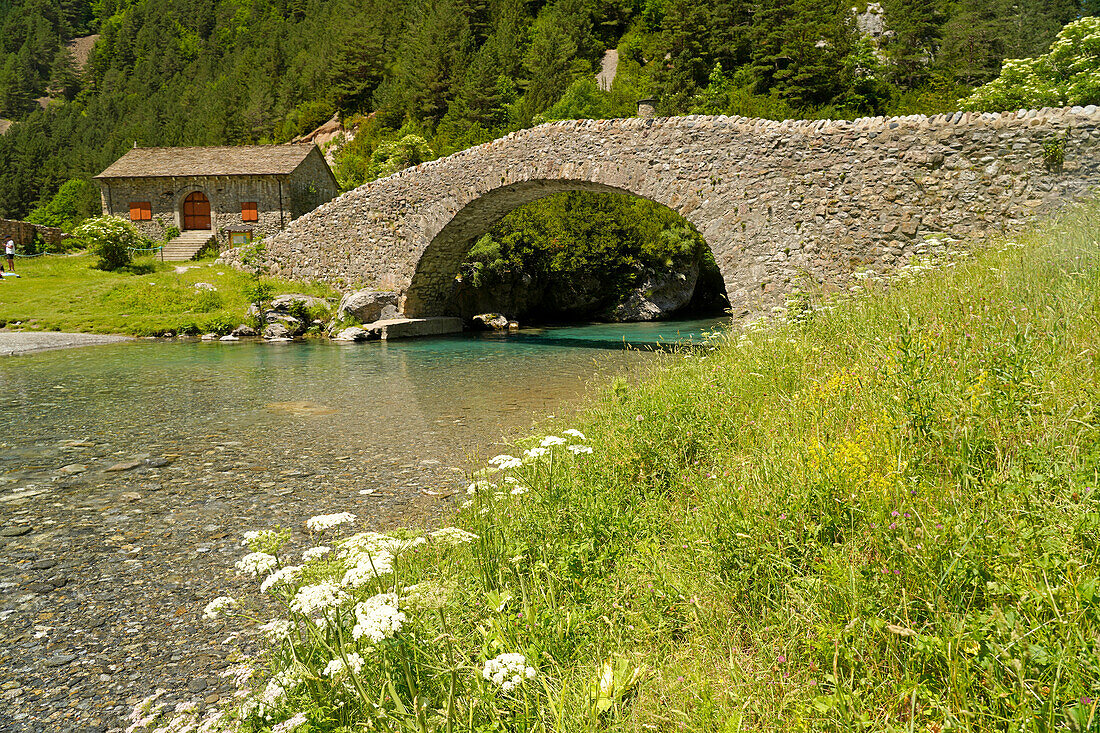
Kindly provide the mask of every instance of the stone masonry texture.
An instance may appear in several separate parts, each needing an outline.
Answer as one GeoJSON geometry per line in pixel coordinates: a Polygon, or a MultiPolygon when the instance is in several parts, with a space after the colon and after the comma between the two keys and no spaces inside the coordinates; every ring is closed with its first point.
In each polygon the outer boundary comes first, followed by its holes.
{"type": "Polygon", "coordinates": [[[558,122],[540,125],[361,186],[315,209],[267,240],[268,265],[274,273],[300,280],[326,280],[341,288],[368,287],[399,291],[403,313],[408,317],[443,316],[456,272],[473,242],[510,210],[549,194],[572,190],[628,193],[655,201],[680,213],[700,231],[713,251],[735,311],[769,306],[797,286],[845,287],[854,272],[867,269],[884,271],[930,252],[932,235],[954,237],[990,234],[1022,224],[1030,217],[1092,192],[1100,167],[1100,110],[1093,106],[1003,113],[963,113],[838,121],[773,121],[719,116],[558,122]],[[1052,169],[1043,146],[1062,145],[1065,163],[1052,169]]]}

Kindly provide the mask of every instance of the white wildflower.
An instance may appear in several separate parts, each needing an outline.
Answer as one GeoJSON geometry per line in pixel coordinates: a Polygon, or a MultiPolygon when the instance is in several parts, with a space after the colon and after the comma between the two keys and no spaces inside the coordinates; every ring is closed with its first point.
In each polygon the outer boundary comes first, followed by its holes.
{"type": "Polygon", "coordinates": [[[532,448],[531,448],[524,451],[524,456],[525,460],[535,460],[547,455],[549,451],[547,447],[537,446],[532,448]]]}
{"type": "Polygon", "coordinates": [[[575,455],[584,454],[592,454],[593,450],[590,446],[576,445],[569,445],[566,449],[575,455]]]}
{"type": "Polygon", "coordinates": [[[332,551],[330,547],[322,545],[310,548],[303,552],[303,562],[309,562],[324,557],[332,551]]]}
{"type": "Polygon", "coordinates": [[[291,610],[306,615],[310,614],[316,611],[323,610],[341,605],[349,600],[347,594],[332,582],[324,581],[319,584],[304,586],[298,590],[290,604],[291,610]]]}
{"type": "Polygon", "coordinates": [[[470,483],[466,491],[467,495],[472,495],[477,493],[480,491],[487,491],[496,488],[495,485],[483,479],[470,483]]]}
{"type": "Polygon", "coordinates": [[[516,468],[522,465],[522,461],[518,458],[507,454],[501,454],[489,459],[488,463],[495,466],[500,469],[507,469],[516,468]]]}
{"type": "Polygon", "coordinates": [[[294,565],[290,565],[277,570],[272,573],[261,583],[260,590],[264,594],[273,586],[279,584],[288,584],[297,580],[301,574],[302,566],[294,565]]]}
{"type": "Polygon", "coordinates": [[[566,439],[556,436],[551,435],[544,437],[540,444],[544,448],[563,445],[567,442],[566,439]]]}
{"type": "Polygon", "coordinates": [[[362,552],[350,557],[355,561],[355,565],[347,570],[341,582],[343,586],[359,587],[375,579],[392,573],[394,557],[392,553],[382,550],[374,553],[362,552]]]}
{"type": "Polygon", "coordinates": [[[293,628],[291,622],[287,620],[277,618],[257,627],[275,642],[289,637],[293,628]]]}
{"type": "Polygon", "coordinates": [[[275,569],[278,565],[278,561],[275,556],[261,552],[255,552],[247,554],[239,560],[235,566],[240,573],[245,573],[255,577],[265,575],[275,569]]]}
{"type": "Polygon", "coordinates": [[[586,436],[580,431],[575,429],[570,428],[563,431],[563,434],[570,436],[579,440],[586,440],[586,436]]]}
{"type": "Polygon", "coordinates": [[[429,609],[442,607],[446,602],[448,596],[451,591],[447,586],[426,581],[403,588],[400,605],[407,608],[409,607],[429,609]]]}
{"type": "Polygon", "coordinates": [[[272,728],[272,733],[293,733],[300,727],[309,721],[304,713],[299,712],[290,718],[278,724],[272,728]]]}
{"type": "Polygon", "coordinates": [[[198,728],[196,733],[213,733],[216,731],[225,729],[225,714],[221,711],[214,710],[210,715],[203,719],[198,728]]]}
{"type": "Polygon", "coordinates": [[[347,660],[346,664],[343,658],[335,658],[328,663],[322,673],[323,676],[332,677],[341,675],[345,670],[350,669],[353,673],[358,674],[362,669],[365,663],[363,658],[357,653],[352,652],[346,655],[347,660]]]}
{"type": "Polygon", "coordinates": [[[357,516],[348,512],[341,512],[332,514],[312,516],[305,524],[308,529],[313,532],[323,532],[333,527],[346,523],[353,522],[357,516]]]}
{"type": "Polygon", "coordinates": [[[400,629],[406,618],[405,614],[398,610],[398,595],[391,593],[377,594],[369,599],[356,605],[355,610],[357,622],[352,633],[354,639],[358,640],[364,636],[376,643],[388,638],[392,638],[400,629]]]}
{"type": "Polygon", "coordinates": [[[515,486],[510,492],[511,495],[521,495],[528,492],[528,488],[521,486],[515,486]]]}
{"type": "Polygon", "coordinates": [[[219,674],[223,678],[232,678],[234,686],[239,689],[244,688],[247,683],[252,677],[255,671],[251,665],[247,664],[241,664],[228,667],[219,674]]]}
{"type": "Polygon", "coordinates": [[[268,544],[278,542],[280,538],[278,532],[268,529],[263,530],[253,530],[244,532],[241,546],[250,546],[255,543],[260,544],[268,544]]]}
{"type": "Polygon", "coordinates": [[[524,655],[517,653],[505,653],[485,662],[482,674],[483,678],[500,688],[502,692],[509,692],[519,685],[526,679],[532,679],[537,676],[537,670],[527,664],[524,655]]]}
{"type": "Polygon", "coordinates": [[[431,538],[438,543],[449,545],[457,545],[473,541],[479,537],[477,535],[455,527],[446,527],[434,531],[430,533],[431,538]]]}
{"type": "Polygon", "coordinates": [[[347,561],[351,564],[355,564],[355,556],[365,553],[374,553],[384,551],[394,553],[401,547],[402,541],[384,534],[373,532],[365,532],[355,534],[337,543],[338,557],[347,561]]]}
{"type": "Polygon", "coordinates": [[[203,618],[207,620],[215,620],[225,613],[229,607],[238,605],[237,601],[233,598],[228,596],[221,596],[216,598],[206,605],[203,612],[203,618]]]}

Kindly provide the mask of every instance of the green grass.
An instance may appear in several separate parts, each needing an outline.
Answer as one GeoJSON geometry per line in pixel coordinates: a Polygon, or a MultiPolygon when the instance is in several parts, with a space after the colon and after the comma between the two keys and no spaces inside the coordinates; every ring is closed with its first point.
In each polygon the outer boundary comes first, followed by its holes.
{"type": "MultiPolygon", "coordinates": [[[[657,369],[637,387],[620,381],[593,402],[579,425],[594,453],[576,456],[561,445],[505,471],[480,474],[457,521],[478,539],[455,547],[436,540],[397,549],[392,571],[347,591],[348,600],[305,615],[289,609],[299,586],[341,579],[355,559],[333,555],[307,562],[288,583],[269,589],[294,625],[289,638],[275,643],[253,686],[273,703],[242,715],[246,730],[264,730],[298,712],[309,720],[300,730],[655,731],[1096,731],[1100,678],[1100,493],[1097,488],[1100,375],[1100,208],[1093,206],[945,268],[804,309],[796,322],[766,324],[657,369]],[[405,618],[391,638],[354,640],[354,602],[392,591],[405,618]],[[487,659],[518,652],[538,674],[507,693],[481,676],[487,659]],[[355,652],[364,658],[359,673],[322,674],[329,661],[355,652]]],[[[275,541],[254,541],[289,565],[301,561],[275,541]]],[[[344,525],[310,541],[338,547],[344,525]]],[[[375,546],[372,563],[389,567],[375,546]]],[[[512,452],[538,444],[534,436],[512,452]]]]}
{"type": "MultiPolygon", "coordinates": [[[[249,303],[242,291],[250,277],[225,265],[216,265],[211,261],[180,263],[162,263],[147,259],[137,261],[131,270],[105,272],[94,267],[95,258],[79,254],[71,256],[50,256],[16,261],[19,278],[6,278],[0,285],[0,327],[24,329],[146,335],[217,332],[224,333],[245,322],[249,303]],[[211,283],[217,290],[205,291],[192,287],[199,282],[211,283]],[[191,268],[182,273],[175,272],[180,265],[191,268]]],[[[334,297],[338,294],[322,284],[305,284],[273,279],[274,293],[299,292],[320,297],[334,297]]]]}

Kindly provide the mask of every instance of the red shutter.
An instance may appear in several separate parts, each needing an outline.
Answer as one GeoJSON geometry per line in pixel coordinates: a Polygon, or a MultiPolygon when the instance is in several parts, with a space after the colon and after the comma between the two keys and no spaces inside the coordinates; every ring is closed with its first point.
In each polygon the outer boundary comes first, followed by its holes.
{"type": "Polygon", "coordinates": [[[242,202],[241,207],[241,212],[242,220],[246,222],[254,222],[258,221],[258,207],[257,202],[242,202]]]}
{"type": "Polygon", "coordinates": [[[132,221],[146,221],[151,220],[151,202],[131,202],[129,205],[130,213],[130,217],[132,221]]]}

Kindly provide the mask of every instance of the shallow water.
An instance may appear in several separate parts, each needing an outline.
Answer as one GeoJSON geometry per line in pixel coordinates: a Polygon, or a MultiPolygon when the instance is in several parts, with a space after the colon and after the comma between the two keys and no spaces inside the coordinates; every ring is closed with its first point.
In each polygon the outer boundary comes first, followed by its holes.
{"type": "Polygon", "coordinates": [[[305,343],[134,342],[0,359],[0,515],[11,500],[49,491],[54,483],[93,483],[109,465],[132,458],[160,457],[191,459],[200,472],[223,476],[231,487],[243,469],[277,484],[290,475],[298,481],[361,487],[425,488],[446,480],[471,455],[493,450],[493,444],[577,403],[593,377],[632,371],[660,357],[648,348],[693,339],[717,323],[710,320],[653,324],[607,324],[526,330],[510,336],[484,335],[365,344],[305,343]]]}

